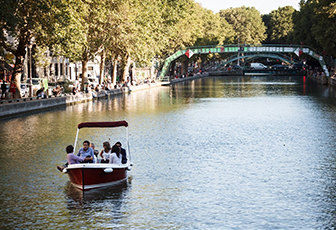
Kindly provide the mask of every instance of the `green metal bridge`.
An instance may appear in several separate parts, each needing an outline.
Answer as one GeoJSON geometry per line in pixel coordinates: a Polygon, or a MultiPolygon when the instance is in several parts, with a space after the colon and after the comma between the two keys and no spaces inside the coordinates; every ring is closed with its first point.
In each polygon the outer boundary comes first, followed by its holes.
{"type": "Polygon", "coordinates": [[[295,63],[295,60],[285,55],[286,54],[294,53],[298,57],[303,54],[308,55],[319,61],[320,64],[326,76],[329,77],[329,73],[325,62],[322,55],[321,55],[308,46],[294,45],[246,45],[242,46],[234,45],[225,45],[221,46],[216,46],[194,47],[189,47],[185,49],[177,51],[177,52],[167,58],[165,61],[160,74],[160,79],[163,80],[168,73],[172,62],[184,55],[189,54],[189,58],[191,53],[196,55],[201,54],[203,55],[213,53],[234,53],[236,54],[227,58],[223,65],[240,59],[247,58],[253,59],[254,58],[263,57],[276,58],[292,64],[295,63]]]}

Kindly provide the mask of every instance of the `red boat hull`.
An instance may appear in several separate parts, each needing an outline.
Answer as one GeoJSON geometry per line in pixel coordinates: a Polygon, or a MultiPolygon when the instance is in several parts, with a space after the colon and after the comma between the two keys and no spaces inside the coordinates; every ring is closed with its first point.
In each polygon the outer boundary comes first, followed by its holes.
{"type": "Polygon", "coordinates": [[[76,187],[82,190],[88,190],[101,187],[108,186],[119,183],[127,179],[127,175],[128,167],[126,166],[120,166],[114,167],[108,164],[79,164],[73,167],[71,166],[67,168],[67,173],[72,184],[76,187]]]}

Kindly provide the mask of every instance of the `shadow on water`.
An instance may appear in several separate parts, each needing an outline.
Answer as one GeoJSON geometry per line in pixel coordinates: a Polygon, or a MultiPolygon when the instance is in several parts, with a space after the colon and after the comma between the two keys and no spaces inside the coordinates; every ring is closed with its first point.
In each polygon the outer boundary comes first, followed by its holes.
{"type": "Polygon", "coordinates": [[[120,206],[124,199],[127,195],[131,186],[132,177],[129,177],[128,179],[116,185],[104,187],[102,188],[94,189],[87,191],[82,191],[72,185],[70,181],[66,184],[64,190],[65,196],[67,200],[68,209],[80,209],[89,207],[93,204],[97,205],[99,203],[109,202],[110,203],[114,203],[115,206],[120,206]]]}

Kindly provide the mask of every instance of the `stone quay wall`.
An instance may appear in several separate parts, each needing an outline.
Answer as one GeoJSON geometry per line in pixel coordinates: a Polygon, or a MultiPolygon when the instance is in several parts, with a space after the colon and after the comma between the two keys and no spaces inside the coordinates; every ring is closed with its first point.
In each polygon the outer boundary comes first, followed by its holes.
{"type": "Polygon", "coordinates": [[[77,103],[81,103],[101,98],[111,97],[132,91],[138,91],[161,86],[161,83],[153,83],[136,86],[131,86],[129,90],[127,87],[120,89],[114,89],[110,91],[101,91],[98,93],[94,92],[86,93],[79,93],[75,95],[71,94],[63,94],[59,96],[48,96],[45,98],[31,97],[18,99],[2,100],[0,102],[0,117],[9,117],[15,115],[27,113],[51,108],[59,106],[63,106],[72,105],[77,103]]]}

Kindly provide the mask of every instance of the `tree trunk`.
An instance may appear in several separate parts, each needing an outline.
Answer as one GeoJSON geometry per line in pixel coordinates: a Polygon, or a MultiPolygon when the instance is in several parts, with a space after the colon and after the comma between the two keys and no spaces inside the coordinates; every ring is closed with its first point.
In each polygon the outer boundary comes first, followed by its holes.
{"type": "Polygon", "coordinates": [[[63,55],[62,60],[62,76],[64,82],[67,78],[66,77],[66,65],[65,58],[63,55]]]}
{"type": "Polygon", "coordinates": [[[50,65],[49,65],[45,67],[44,67],[46,72],[46,76],[48,80],[48,82],[51,82],[50,73],[50,65]]]}
{"type": "Polygon", "coordinates": [[[123,69],[123,73],[120,81],[122,82],[127,80],[127,76],[129,75],[129,68],[131,63],[131,59],[129,55],[127,55],[126,58],[126,62],[123,69]]]}
{"type": "Polygon", "coordinates": [[[102,80],[104,79],[104,75],[105,61],[106,58],[105,49],[103,49],[101,55],[100,70],[100,75],[99,84],[102,84],[102,80]]]}
{"type": "Polygon", "coordinates": [[[112,79],[112,84],[115,85],[116,85],[117,72],[117,68],[118,60],[115,58],[113,61],[113,68],[112,73],[112,77],[111,81],[112,79]]]}
{"type": "Polygon", "coordinates": [[[25,53],[26,55],[26,46],[27,42],[26,39],[23,38],[19,40],[19,43],[16,51],[14,55],[15,55],[15,64],[12,77],[11,82],[14,82],[16,87],[14,98],[21,98],[21,77],[23,68],[25,53]]]}
{"type": "Polygon", "coordinates": [[[86,52],[83,53],[82,66],[82,76],[81,91],[84,91],[85,86],[84,88],[86,82],[88,81],[87,78],[87,72],[88,58],[89,60],[88,55],[88,53],[86,52]]]}

